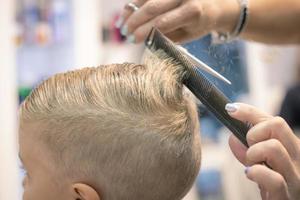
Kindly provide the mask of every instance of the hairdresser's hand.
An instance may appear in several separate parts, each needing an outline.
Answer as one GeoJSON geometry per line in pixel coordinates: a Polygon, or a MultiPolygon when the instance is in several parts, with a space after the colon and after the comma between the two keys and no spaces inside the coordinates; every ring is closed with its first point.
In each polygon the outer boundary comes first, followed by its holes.
{"type": "Polygon", "coordinates": [[[171,39],[176,42],[184,42],[198,38],[214,30],[216,31],[229,32],[233,30],[238,18],[240,10],[239,9],[239,5],[237,0],[133,0],[132,2],[140,8],[138,10],[134,11],[125,6],[120,19],[117,23],[116,26],[121,28],[121,31],[123,35],[127,36],[129,42],[142,42],[147,36],[153,26],[157,27],[171,39]]]}
{"type": "Polygon", "coordinates": [[[245,171],[248,178],[258,184],[261,191],[262,200],[300,200],[300,141],[294,134],[283,118],[270,116],[254,107],[244,104],[239,103],[227,105],[226,107],[232,117],[245,122],[249,122],[253,124],[247,135],[247,141],[250,147],[247,149],[243,146],[235,136],[231,135],[229,142],[232,151],[239,161],[246,166],[248,166],[245,171]],[[263,161],[273,169],[271,169],[261,164],[263,161]]]}

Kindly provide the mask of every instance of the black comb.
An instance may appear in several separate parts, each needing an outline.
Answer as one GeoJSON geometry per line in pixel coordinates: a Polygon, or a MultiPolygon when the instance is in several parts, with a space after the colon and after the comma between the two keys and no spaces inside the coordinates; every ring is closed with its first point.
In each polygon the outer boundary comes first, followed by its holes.
{"type": "Polygon", "coordinates": [[[229,116],[225,109],[225,105],[232,102],[215,86],[215,85],[211,83],[197,67],[178,49],[174,43],[165,36],[157,29],[153,28],[150,33],[145,42],[147,48],[148,48],[152,51],[163,50],[167,55],[185,68],[187,72],[184,78],[183,82],[184,84],[218,119],[222,123],[246,146],[248,147],[246,137],[247,133],[251,126],[229,116]]]}

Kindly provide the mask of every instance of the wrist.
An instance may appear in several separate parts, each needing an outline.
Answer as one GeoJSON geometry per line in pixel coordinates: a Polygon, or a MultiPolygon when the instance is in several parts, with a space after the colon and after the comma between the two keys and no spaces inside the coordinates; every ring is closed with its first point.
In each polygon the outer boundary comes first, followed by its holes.
{"type": "Polygon", "coordinates": [[[213,31],[225,33],[230,33],[235,29],[236,25],[238,22],[241,10],[240,7],[238,0],[216,0],[215,2],[218,7],[216,15],[216,21],[215,26],[213,31]]]}

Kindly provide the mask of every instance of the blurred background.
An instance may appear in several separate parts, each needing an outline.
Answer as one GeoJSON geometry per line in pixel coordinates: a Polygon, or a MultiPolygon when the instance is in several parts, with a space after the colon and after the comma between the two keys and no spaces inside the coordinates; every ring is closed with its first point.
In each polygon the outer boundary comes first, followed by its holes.
{"type": "MultiPolygon", "coordinates": [[[[129,62],[140,62],[144,46],[126,43],[114,25],[122,8],[128,2],[124,0],[91,0],[87,1],[81,0],[0,0],[0,90],[1,94],[0,103],[0,200],[8,200],[21,199],[22,188],[21,184],[22,174],[18,168],[16,135],[17,131],[17,107],[39,82],[56,73],[83,67],[112,63],[129,62]]],[[[206,74],[209,79],[233,101],[240,101],[252,104],[274,115],[280,115],[285,118],[297,134],[299,130],[299,118],[295,106],[300,98],[295,88],[299,87],[300,75],[300,49],[294,46],[268,46],[251,42],[236,41],[225,44],[213,44],[212,39],[209,35],[201,39],[184,45],[193,54],[230,80],[233,85],[229,85],[206,74]]],[[[245,178],[244,169],[233,157],[229,149],[227,142],[229,131],[220,124],[205,108],[200,105],[199,110],[203,151],[202,168],[194,187],[185,200],[252,200],[259,199],[259,193],[257,187],[245,178]]]]}

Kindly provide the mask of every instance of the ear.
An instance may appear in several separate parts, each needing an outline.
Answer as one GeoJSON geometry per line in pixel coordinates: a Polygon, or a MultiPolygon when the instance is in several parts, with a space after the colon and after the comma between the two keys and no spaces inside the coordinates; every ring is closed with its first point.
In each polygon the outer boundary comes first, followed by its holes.
{"type": "Polygon", "coordinates": [[[74,191],[76,196],[76,200],[100,200],[100,196],[95,189],[90,186],[86,184],[81,183],[77,183],[72,185],[73,191],[74,191]]]}

